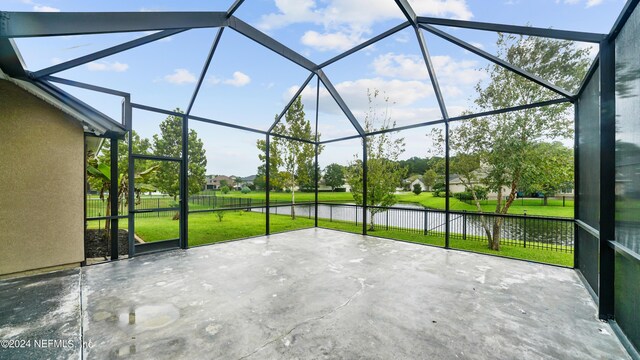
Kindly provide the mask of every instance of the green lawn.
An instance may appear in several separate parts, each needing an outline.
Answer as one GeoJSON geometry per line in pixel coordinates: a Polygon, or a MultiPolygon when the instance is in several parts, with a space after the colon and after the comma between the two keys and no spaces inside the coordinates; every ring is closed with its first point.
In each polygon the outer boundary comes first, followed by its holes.
{"type": "MultiPolygon", "coordinates": [[[[550,199],[547,206],[542,206],[542,199],[517,199],[509,209],[509,214],[524,214],[525,212],[529,215],[574,218],[573,200],[567,200],[563,208],[562,200],[550,199]]],[[[426,192],[416,195],[411,192],[397,194],[398,202],[423,206],[427,208],[444,210],[445,206],[445,198],[433,197],[432,192],[426,192]]],[[[164,196],[142,196],[142,204],[136,206],[140,208],[171,207],[176,205],[172,197],[164,196]]],[[[354,200],[351,193],[321,192],[319,196],[319,202],[353,203],[354,200]]],[[[216,196],[226,198],[240,199],[265,200],[265,192],[257,191],[246,194],[236,191],[232,191],[227,194],[216,192],[216,196]]],[[[475,204],[471,205],[454,198],[450,198],[450,209],[456,211],[477,211],[475,204]]],[[[291,203],[291,193],[275,192],[270,192],[270,199],[275,203],[291,203]]],[[[296,203],[313,202],[315,198],[315,193],[300,192],[295,195],[296,203]]],[[[482,211],[490,213],[495,211],[496,200],[482,201],[482,211]]],[[[207,203],[201,204],[194,202],[189,202],[189,209],[194,210],[210,208],[207,203]]],[[[94,212],[99,210],[103,215],[102,205],[95,211],[96,203],[94,199],[88,208],[91,216],[98,216],[94,212]]],[[[639,212],[637,202],[626,206],[628,206],[639,212]]],[[[212,190],[201,194],[208,195],[213,194],[212,190]]]]}
{"type": "MultiPolygon", "coordinates": [[[[540,199],[524,199],[524,201],[520,200],[516,200],[509,209],[509,214],[524,214],[525,210],[528,215],[563,217],[573,218],[574,212],[573,201],[566,201],[565,207],[562,207],[562,200],[550,199],[548,206],[542,206],[540,199]]],[[[424,192],[418,195],[408,192],[397,195],[399,202],[406,203],[418,204],[428,208],[437,209],[445,209],[445,198],[437,197],[433,197],[432,192],[424,192]]],[[[471,205],[454,198],[450,198],[450,209],[456,211],[477,211],[475,204],[471,205]]],[[[495,200],[482,201],[482,208],[484,212],[495,212],[495,200]]]]}
{"type": "MultiPolygon", "coordinates": [[[[264,235],[266,218],[264,214],[255,212],[235,211],[226,211],[221,223],[215,213],[195,213],[189,215],[189,245],[194,246],[241,238],[264,235]]],[[[527,248],[514,245],[502,245],[501,250],[497,251],[489,250],[483,238],[469,240],[451,239],[450,244],[452,248],[512,258],[529,260],[569,267],[573,267],[573,253],[552,250],[536,249],[536,243],[529,243],[527,248]]],[[[173,220],[169,217],[136,218],[136,232],[139,237],[148,242],[177,238],[179,229],[178,221],[173,220]]],[[[444,235],[424,235],[416,233],[394,230],[385,230],[379,229],[368,233],[369,235],[443,247],[445,243],[444,235]]],[[[278,215],[272,214],[270,226],[272,233],[314,227],[314,220],[300,215],[294,222],[288,215],[278,215]]],[[[319,226],[359,234],[362,230],[362,225],[350,222],[338,221],[331,222],[327,220],[319,219],[319,226]]],[[[93,221],[89,223],[89,228],[97,228],[99,222],[93,221]]],[[[126,228],[126,221],[121,221],[121,228],[126,228]]]]}
{"type": "MultiPolygon", "coordinates": [[[[573,253],[552,250],[536,249],[536,243],[529,243],[527,248],[515,245],[502,245],[500,251],[494,251],[489,249],[484,239],[474,238],[476,239],[469,238],[468,240],[450,239],[450,244],[451,248],[471,251],[505,257],[528,260],[569,267],[573,267],[573,253]]],[[[443,247],[445,246],[445,240],[444,235],[425,235],[414,233],[395,230],[376,230],[374,231],[369,231],[368,235],[380,237],[443,247]]],[[[358,234],[362,232],[362,225],[349,222],[337,221],[319,220],[319,226],[358,234]]],[[[565,250],[573,250],[569,248],[565,250]]]]}
{"type": "MultiPolygon", "coordinates": [[[[334,202],[353,202],[354,200],[351,193],[343,192],[319,192],[319,201],[334,202]]],[[[254,191],[247,194],[243,194],[239,191],[231,191],[227,194],[222,194],[220,191],[215,192],[216,196],[224,197],[243,198],[250,198],[256,200],[263,200],[267,197],[264,191],[254,191]]],[[[315,202],[315,193],[311,192],[295,192],[295,199],[297,203],[306,202],[315,202]]],[[[272,192],[270,194],[270,200],[281,202],[291,202],[291,193],[279,192],[272,192]]],[[[204,195],[212,195],[215,193],[211,190],[200,193],[204,195]]]]}

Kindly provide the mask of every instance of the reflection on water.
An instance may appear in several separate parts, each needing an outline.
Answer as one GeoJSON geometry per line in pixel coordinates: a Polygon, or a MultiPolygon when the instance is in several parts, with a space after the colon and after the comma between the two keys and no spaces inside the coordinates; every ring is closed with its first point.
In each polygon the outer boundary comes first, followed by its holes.
{"type": "Polygon", "coordinates": [[[179,318],[179,310],[174,306],[170,304],[164,304],[160,305],[146,305],[138,307],[134,309],[125,309],[119,313],[118,322],[120,327],[127,327],[134,326],[137,331],[141,331],[160,328],[171,324],[179,318]]]}

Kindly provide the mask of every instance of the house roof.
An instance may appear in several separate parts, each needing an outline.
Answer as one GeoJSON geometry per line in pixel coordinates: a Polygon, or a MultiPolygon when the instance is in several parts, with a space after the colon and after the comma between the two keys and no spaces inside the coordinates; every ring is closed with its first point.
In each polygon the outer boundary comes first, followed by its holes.
{"type": "Polygon", "coordinates": [[[121,124],[81,101],[59,88],[45,81],[34,81],[27,79],[18,79],[5,74],[0,68],[0,80],[8,81],[45,102],[61,111],[82,124],[85,133],[91,133],[100,136],[123,136],[126,132],[126,128],[121,124]]]}

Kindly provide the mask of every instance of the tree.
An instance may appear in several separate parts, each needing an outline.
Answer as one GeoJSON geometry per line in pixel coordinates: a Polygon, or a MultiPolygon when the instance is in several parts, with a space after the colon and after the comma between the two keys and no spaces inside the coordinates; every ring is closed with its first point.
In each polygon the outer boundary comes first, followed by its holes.
{"type": "Polygon", "coordinates": [[[426,188],[425,190],[430,190],[434,185],[436,181],[438,176],[435,170],[431,169],[427,169],[423,176],[423,182],[426,188]]]}
{"type": "MultiPolygon", "coordinates": [[[[457,155],[451,163],[453,173],[457,173],[473,195],[478,211],[483,212],[472,183],[480,181],[491,190],[497,192],[496,214],[507,214],[525,178],[531,184],[540,182],[530,170],[535,167],[538,154],[536,149],[540,144],[551,140],[572,138],[573,132],[573,118],[568,104],[560,104],[471,119],[452,131],[450,137],[450,150],[457,155]]],[[[497,43],[498,55],[506,61],[541,77],[565,89],[576,89],[586,73],[589,65],[587,49],[579,49],[570,42],[559,40],[499,34],[497,43]]],[[[546,100],[555,96],[552,92],[497,65],[489,65],[487,69],[490,81],[486,86],[481,82],[476,85],[477,95],[475,102],[478,112],[508,107],[517,104],[529,104],[546,100]]],[[[483,217],[481,222],[488,240],[489,249],[500,250],[501,230],[504,217],[495,216],[492,222],[483,217]]],[[[441,145],[445,142],[441,130],[437,142],[441,145]]]]}
{"type": "Polygon", "coordinates": [[[220,191],[224,194],[228,194],[230,192],[230,188],[229,187],[225,185],[220,188],[220,191]]]}
{"type": "Polygon", "coordinates": [[[413,190],[412,190],[415,195],[420,195],[422,192],[422,188],[420,184],[417,183],[413,185],[413,190]]]}
{"type": "Polygon", "coordinates": [[[529,193],[542,193],[544,197],[544,205],[547,205],[548,196],[555,194],[568,183],[573,183],[574,177],[574,158],[573,149],[565,147],[561,142],[556,142],[550,143],[542,142],[532,147],[532,162],[530,166],[523,175],[522,184],[519,189],[529,193]]]}
{"type": "MultiPolygon", "coordinates": [[[[268,165],[270,172],[270,183],[279,185],[291,191],[291,203],[295,205],[295,191],[303,184],[307,184],[312,180],[309,169],[314,169],[315,146],[310,143],[277,137],[272,137],[270,143],[270,160],[268,165]]],[[[304,108],[300,95],[287,111],[283,120],[273,129],[274,133],[302,140],[315,141],[317,136],[311,129],[311,122],[305,118],[304,108]]],[[[266,163],[266,140],[258,140],[257,146],[260,151],[259,158],[266,163]]],[[[295,206],[291,206],[291,217],[295,220],[295,206]]],[[[318,154],[322,151],[323,147],[319,145],[318,154]]],[[[317,138],[321,138],[318,133],[317,138]]]]}
{"type": "MultiPolygon", "coordinates": [[[[395,191],[407,171],[399,164],[398,159],[403,152],[405,147],[404,138],[393,139],[389,132],[373,136],[367,137],[366,143],[367,159],[367,205],[376,207],[369,208],[369,230],[375,231],[374,221],[375,215],[380,212],[385,211],[384,207],[390,206],[396,203],[395,191]]],[[[379,90],[367,91],[369,107],[364,120],[364,131],[369,132],[394,128],[395,124],[390,118],[388,110],[388,98],[383,98],[386,108],[382,114],[378,112],[376,101],[379,95],[379,90]]],[[[345,170],[347,183],[351,186],[351,190],[356,204],[363,205],[363,164],[356,153],[353,160],[345,170]]]]}
{"type": "MultiPolygon", "coordinates": [[[[111,172],[111,166],[101,162],[90,153],[87,156],[87,177],[94,182],[100,184],[99,188],[100,199],[104,201],[105,192],[109,191],[112,183],[111,172]]],[[[136,199],[136,203],[140,203],[140,193],[146,191],[154,191],[157,189],[148,183],[150,179],[159,166],[154,165],[144,170],[134,173],[134,182],[136,199]]],[[[118,186],[117,194],[108,193],[106,204],[105,216],[111,216],[111,197],[115,195],[118,200],[118,207],[126,203],[129,190],[128,172],[126,173],[120,173],[117,180],[118,186]]],[[[105,221],[105,233],[108,233],[110,226],[110,221],[105,221]]]]}
{"type": "MultiPolygon", "coordinates": [[[[205,176],[207,161],[203,142],[198,136],[196,130],[190,129],[188,136],[188,195],[200,192],[204,187],[206,183],[206,176],[205,176]]],[[[170,115],[160,125],[160,135],[154,135],[153,140],[155,155],[170,157],[181,157],[182,153],[182,117],[170,115]]],[[[175,201],[180,191],[180,183],[179,176],[180,172],[179,163],[166,161],[161,161],[159,169],[155,175],[154,179],[154,183],[159,190],[173,197],[175,201]]],[[[173,111],[179,113],[183,113],[179,108],[173,111]]]]}
{"type": "MultiPolygon", "coordinates": [[[[133,142],[132,146],[134,154],[150,155],[152,147],[150,142],[147,138],[142,138],[134,131],[132,131],[133,137],[132,135],[133,142]]],[[[128,174],[128,145],[127,141],[118,141],[118,170],[119,174],[128,174]]],[[[95,158],[97,163],[109,165],[111,164],[111,140],[107,141],[105,140],[98,154],[95,158]]],[[[153,162],[147,161],[141,161],[139,160],[135,162],[135,173],[139,173],[153,165],[153,162]]],[[[102,185],[102,180],[97,177],[89,177],[88,181],[92,189],[98,190],[102,185]]],[[[93,158],[87,160],[91,162],[93,158]]]]}
{"type": "Polygon", "coordinates": [[[335,188],[342,187],[345,183],[344,170],[343,166],[336,163],[332,163],[325,168],[324,173],[324,181],[326,185],[331,187],[333,192],[335,188]]]}

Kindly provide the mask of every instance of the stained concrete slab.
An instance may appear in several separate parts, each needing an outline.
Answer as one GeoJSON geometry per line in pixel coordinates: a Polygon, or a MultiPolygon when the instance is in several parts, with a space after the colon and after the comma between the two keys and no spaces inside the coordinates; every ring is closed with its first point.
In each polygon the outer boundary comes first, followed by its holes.
{"type": "Polygon", "coordinates": [[[83,278],[85,340],[92,340],[95,346],[85,352],[86,358],[150,358],[159,359],[204,358],[234,359],[311,358],[352,359],[356,358],[517,359],[627,359],[627,355],[608,325],[596,320],[596,308],[585,288],[572,270],[428,247],[320,229],[309,229],[267,237],[141,257],[126,261],[86,268],[83,278]]]}
{"type": "Polygon", "coordinates": [[[74,269],[27,277],[0,281],[0,359],[79,359],[81,355],[81,316],[80,293],[80,269],[74,269]]]}
{"type": "Polygon", "coordinates": [[[82,354],[88,359],[282,359],[327,358],[332,359],[630,359],[607,323],[598,322],[593,301],[573,270],[429,247],[320,229],[309,229],[299,231],[191,249],[167,252],[82,268],[82,316],[84,341],[93,345],[82,354]]]}

